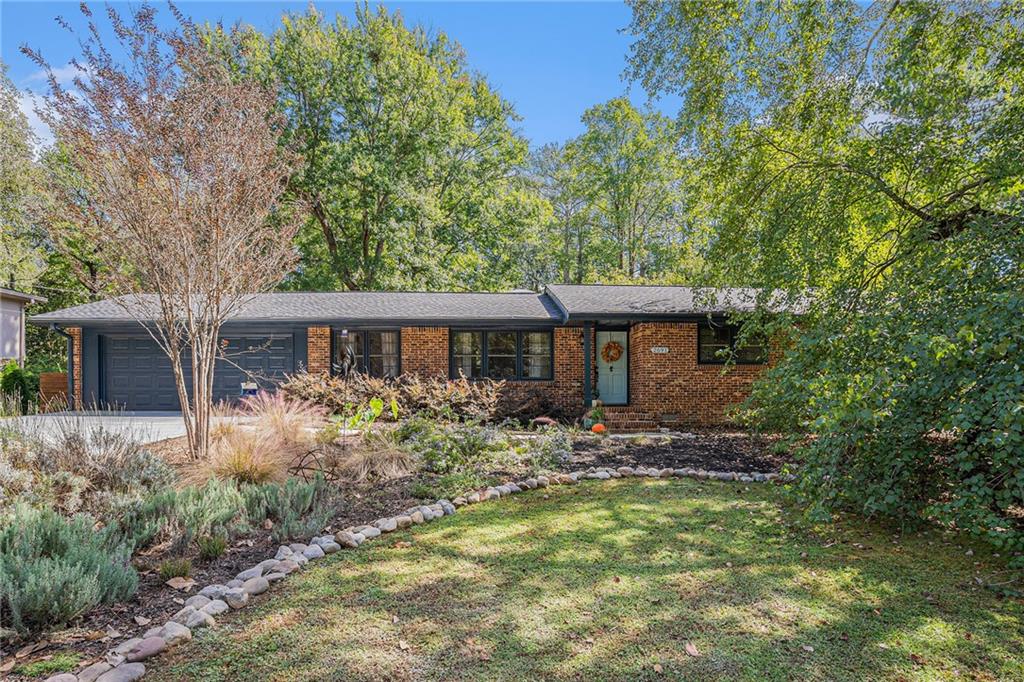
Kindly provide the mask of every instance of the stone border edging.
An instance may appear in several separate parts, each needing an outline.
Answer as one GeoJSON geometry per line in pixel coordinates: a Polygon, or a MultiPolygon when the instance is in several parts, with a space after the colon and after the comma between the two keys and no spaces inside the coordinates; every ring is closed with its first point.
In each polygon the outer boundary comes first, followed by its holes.
{"type": "Polygon", "coordinates": [[[60,673],[47,678],[44,682],[133,682],[144,676],[146,669],[143,662],[192,639],[192,629],[216,626],[215,616],[245,607],[253,596],[266,592],[273,583],[280,581],[309,563],[345,548],[356,549],[364,542],[386,533],[424,523],[452,514],[460,507],[552,485],[571,485],[583,480],[606,480],[629,477],[666,478],[674,477],[749,483],[795,480],[793,474],[723,472],[689,468],[653,468],[620,466],[616,468],[594,467],[569,473],[541,475],[465,493],[451,500],[442,499],[432,504],[413,507],[395,516],[381,518],[371,524],[349,527],[334,534],[313,537],[308,544],[296,543],[280,546],[275,555],[242,572],[226,584],[211,584],[185,600],[184,606],[164,624],[147,630],[142,637],[128,639],[106,653],[103,661],[95,662],[77,673],[60,673]]]}

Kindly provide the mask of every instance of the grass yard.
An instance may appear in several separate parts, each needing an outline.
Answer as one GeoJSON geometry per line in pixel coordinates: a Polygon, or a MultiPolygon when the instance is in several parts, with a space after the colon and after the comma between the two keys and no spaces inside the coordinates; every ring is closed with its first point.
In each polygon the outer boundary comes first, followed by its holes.
{"type": "Polygon", "coordinates": [[[990,576],[1000,570],[999,561],[975,546],[973,557],[940,532],[906,535],[895,545],[893,531],[852,521],[814,532],[784,525],[788,514],[770,487],[674,480],[626,480],[540,490],[461,510],[456,516],[370,541],[359,550],[334,554],[212,630],[200,631],[192,643],[153,661],[147,680],[634,680],[647,679],[846,680],[1024,679],[1024,607],[1020,600],[1003,600],[975,583],[975,575],[990,576]]]}

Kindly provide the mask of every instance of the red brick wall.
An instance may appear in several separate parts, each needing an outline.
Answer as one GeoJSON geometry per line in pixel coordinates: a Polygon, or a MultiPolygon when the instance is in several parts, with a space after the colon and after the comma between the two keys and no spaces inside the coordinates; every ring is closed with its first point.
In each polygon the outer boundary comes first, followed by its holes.
{"type": "Polygon", "coordinates": [[[656,420],[664,424],[712,425],[726,422],[726,412],[729,407],[743,400],[749,393],[751,383],[765,369],[766,365],[736,365],[727,369],[722,365],[702,365],[697,362],[697,323],[641,323],[633,326],[630,333],[630,388],[632,405],[638,409],[650,412],[656,420]],[[650,349],[656,346],[668,347],[668,354],[653,354],[650,349]]]}
{"type": "Polygon", "coordinates": [[[311,373],[318,373],[331,371],[331,327],[307,327],[307,370],[311,373]]]}
{"type": "Polygon", "coordinates": [[[422,377],[437,376],[448,376],[449,368],[449,335],[447,327],[407,327],[401,329],[401,372],[415,374],[422,377]]]}
{"type": "MultiPolygon", "coordinates": [[[[543,391],[554,406],[565,413],[577,411],[582,408],[583,394],[582,328],[555,328],[554,333],[554,379],[550,381],[512,381],[506,382],[508,396],[522,397],[536,391],[543,391]]],[[[449,329],[442,327],[408,327],[401,330],[402,372],[425,376],[449,376],[449,329]]]]}
{"type": "Polygon", "coordinates": [[[64,330],[72,337],[73,355],[73,375],[74,409],[81,409],[83,404],[82,381],[82,335],[81,328],[75,327],[69,327],[64,330]]]}

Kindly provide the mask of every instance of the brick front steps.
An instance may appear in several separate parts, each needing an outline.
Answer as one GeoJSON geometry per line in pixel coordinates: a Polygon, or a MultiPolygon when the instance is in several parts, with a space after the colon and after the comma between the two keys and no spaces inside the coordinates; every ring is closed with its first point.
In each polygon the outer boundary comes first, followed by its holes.
{"type": "Polygon", "coordinates": [[[129,639],[107,652],[104,658],[74,673],[61,673],[47,678],[46,682],[132,682],[141,678],[146,670],[143,661],[156,656],[168,649],[191,640],[193,629],[216,626],[215,616],[244,607],[292,573],[332,553],[356,549],[364,543],[384,534],[454,514],[459,507],[501,498],[533,489],[557,485],[572,485],[584,480],[607,480],[628,477],[669,478],[676,477],[749,483],[793,480],[794,476],[771,473],[745,473],[710,471],[690,468],[664,469],[622,466],[617,468],[599,467],[567,473],[554,473],[509,482],[482,490],[468,491],[451,501],[439,500],[433,504],[410,508],[395,516],[382,518],[366,525],[349,527],[335,534],[313,537],[308,544],[298,543],[279,547],[276,554],[243,571],[225,585],[208,585],[184,602],[184,607],[164,625],[150,628],[142,636],[129,639]]]}
{"type": "Polygon", "coordinates": [[[654,414],[637,408],[606,406],[604,423],[611,432],[632,433],[657,431],[660,426],[654,414]]]}

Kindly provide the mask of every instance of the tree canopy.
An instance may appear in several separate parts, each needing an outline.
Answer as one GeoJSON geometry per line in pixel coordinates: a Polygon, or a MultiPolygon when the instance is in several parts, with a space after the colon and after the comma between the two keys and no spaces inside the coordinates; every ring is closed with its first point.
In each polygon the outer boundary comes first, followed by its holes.
{"type": "Polygon", "coordinates": [[[304,168],[291,179],[290,190],[311,205],[312,217],[298,238],[303,261],[289,284],[302,288],[493,288],[516,278],[508,254],[521,230],[535,223],[543,207],[519,183],[514,169],[526,159],[527,143],[515,129],[515,110],[478,75],[470,71],[461,48],[442,33],[428,34],[422,27],[407,28],[400,15],[361,7],[351,23],[339,15],[332,22],[312,8],[305,14],[286,14],[279,29],[269,36],[243,26],[229,32],[211,28],[208,39],[245,75],[279,83],[279,103],[288,120],[287,138],[295,140],[306,159],[304,168]]]}
{"type": "Polygon", "coordinates": [[[783,360],[760,380],[744,415],[756,426],[806,435],[797,451],[802,474],[797,492],[813,512],[827,514],[838,505],[915,518],[933,518],[971,530],[1022,557],[1024,530],[1017,512],[1024,501],[1024,391],[1022,302],[1024,253],[1021,197],[1024,181],[1024,9],[1020,3],[838,2],[778,2],[661,3],[631,0],[635,36],[629,72],[652,93],[681,95],[680,125],[698,151],[700,196],[694,207],[709,235],[708,273],[717,281],[811,294],[813,304],[783,360]]]}

